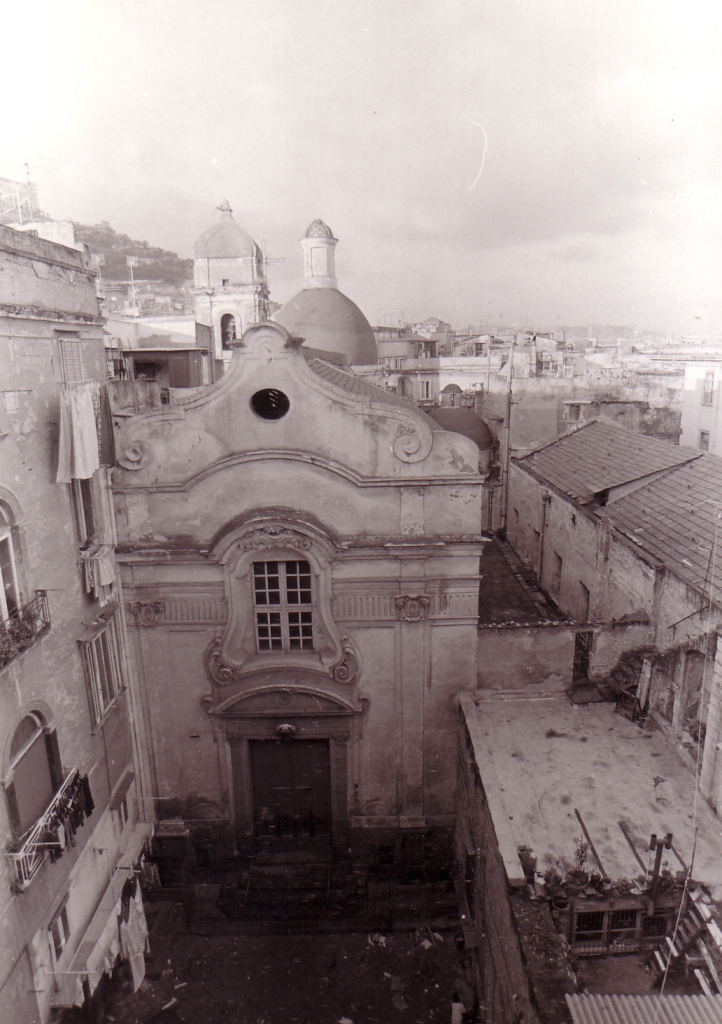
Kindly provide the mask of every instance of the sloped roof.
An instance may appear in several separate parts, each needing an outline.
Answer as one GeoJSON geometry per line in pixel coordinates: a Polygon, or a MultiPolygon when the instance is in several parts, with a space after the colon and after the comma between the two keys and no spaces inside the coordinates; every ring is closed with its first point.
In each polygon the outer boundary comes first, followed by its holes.
{"type": "Polygon", "coordinates": [[[596,513],[609,519],[614,527],[628,537],[640,548],[668,567],[674,574],[696,590],[709,592],[709,578],[714,560],[713,593],[719,597],[722,593],[722,522],[718,517],[722,512],[722,459],[712,454],[702,454],[699,458],[679,467],[608,505],[596,513]],[[717,552],[713,559],[713,549],[716,545],[717,552]]]}
{"type": "MultiPolygon", "coordinates": [[[[321,359],[311,359],[308,364],[315,374],[351,394],[365,397],[372,401],[403,408],[406,412],[418,410],[414,403],[404,399],[359,377],[345,371],[321,359]]],[[[429,424],[432,430],[444,429],[432,421],[429,424]]],[[[425,419],[425,414],[419,412],[425,419]]]]}
{"type": "Polygon", "coordinates": [[[574,1024],[722,1024],[722,995],[661,995],[657,994],[639,995],[567,994],[566,998],[574,1024]]]}
{"type": "Polygon", "coordinates": [[[679,447],[658,439],[637,433],[605,420],[593,420],[583,426],[518,460],[520,465],[573,499],[583,503],[590,502],[596,493],[693,460],[699,455],[693,450],[679,447]]]}
{"type": "Polygon", "coordinates": [[[494,439],[485,421],[471,409],[463,407],[439,407],[429,411],[427,415],[445,430],[461,434],[475,442],[480,450],[487,450],[493,447],[494,439]]]}

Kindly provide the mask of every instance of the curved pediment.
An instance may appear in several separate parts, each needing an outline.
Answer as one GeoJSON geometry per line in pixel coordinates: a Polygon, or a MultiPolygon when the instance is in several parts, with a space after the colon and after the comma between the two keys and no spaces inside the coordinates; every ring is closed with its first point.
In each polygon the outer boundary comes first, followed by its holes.
{"type": "Polygon", "coordinates": [[[335,695],[307,687],[275,686],[259,687],[231,696],[215,707],[209,709],[209,714],[227,717],[276,717],[280,718],[309,717],[347,716],[360,714],[363,709],[335,695]]]}

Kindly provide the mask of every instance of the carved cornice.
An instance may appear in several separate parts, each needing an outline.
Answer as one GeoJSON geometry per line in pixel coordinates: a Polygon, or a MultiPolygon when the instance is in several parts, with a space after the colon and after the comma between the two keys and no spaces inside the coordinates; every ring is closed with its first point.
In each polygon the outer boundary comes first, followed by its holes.
{"type": "Polygon", "coordinates": [[[225,662],[222,656],[222,639],[219,637],[215,637],[208,646],[204,654],[204,665],[206,672],[210,679],[218,685],[224,686],[235,681],[236,674],[233,668],[225,662]]]}
{"type": "Polygon", "coordinates": [[[408,423],[399,423],[397,430],[397,437],[393,444],[393,453],[399,460],[409,464],[423,461],[431,450],[433,440],[430,428],[412,426],[408,423]]]}
{"type": "MultiPolygon", "coordinates": [[[[343,593],[334,595],[333,604],[333,615],[338,622],[395,621],[406,617],[402,614],[404,606],[399,607],[396,602],[405,599],[392,593],[343,593]]],[[[470,590],[461,592],[447,592],[440,594],[429,594],[424,597],[428,602],[426,618],[437,620],[476,618],[478,611],[478,590],[470,590]]]]}
{"type": "Polygon", "coordinates": [[[211,624],[215,625],[224,624],[229,616],[226,599],[218,593],[209,593],[198,587],[199,593],[178,593],[175,587],[162,587],[154,586],[150,588],[152,595],[147,597],[141,596],[144,588],[139,588],[135,591],[139,599],[129,604],[129,611],[135,616],[137,624],[143,626],[167,626],[211,624]],[[162,597],[157,594],[158,589],[162,591],[162,597]]]}
{"type": "Polygon", "coordinates": [[[355,716],[363,713],[364,704],[351,702],[347,699],[321,689],[305,686],[263,686],[252,688],[225,698],[217,705],[205,707],[210,716],[240,717],[253,719],[276,718],[283,720],[303,718],[313,719],[355,716]]]}
{"type": "Polygon", "coordinates": [[[140,470],[146,468],[152,460],[152,450],[146,441],[139,439],[134,439],[127,442],[117,452],[117,461],[125,470],[140,470]]]}
{"type": "Polygon", "coordinates": [[[306,551],[311,548],[311,540],[305,534],[283,525],[269,524],[264,524],[253,529],[242,538],[239,545],[242,550],[247,551],[258,549],[274,549],[293,548],[299,550],[306,551]]]}
{"type": "Polygon", "coordinates": [[[430,606],[430,600],[428,596],[422,595],[402,595],[395,598],[395,606],[397,617],[403,621],[411,622],[415,623],[426,619],[428,615],[430,606]]]}
{"type": "Polygon", "coordinates": [[[155,600],[153,601],[135,601],[130,604],[130,611],[135,616],[137,624],[143,627],[155,627],[159,621],[159,617],[165,612],[165,602],[155,600]]]}
{"type": "Polygon", "coordinates": [[[343,654],[342,660],[334,667],[332,672],[334,680],[341,683],[350,683],[354,681],[359,669],[359,662],[358,657],[354,649],[349,640],[348,636],[344,635],[341,639],[343,654]]]}

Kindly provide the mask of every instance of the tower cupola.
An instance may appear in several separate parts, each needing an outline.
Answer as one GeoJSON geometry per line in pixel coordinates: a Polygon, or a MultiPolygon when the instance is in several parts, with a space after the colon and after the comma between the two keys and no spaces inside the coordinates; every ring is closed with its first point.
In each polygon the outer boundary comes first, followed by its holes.
{"type": "Polygon", "coordinates": [[[338,288],[335,273],[335,256],[334,251],[338,240],[334,237],[330,228],[321,219],[316,219],[309,226],[304,237],[301,241],[304,258],[304,275],[303,288],[338,288]]]}

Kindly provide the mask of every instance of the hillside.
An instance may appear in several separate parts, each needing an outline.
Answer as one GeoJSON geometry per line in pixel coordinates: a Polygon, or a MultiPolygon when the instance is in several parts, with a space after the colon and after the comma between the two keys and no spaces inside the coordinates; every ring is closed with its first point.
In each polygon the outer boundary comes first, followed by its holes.
{"type": "Polygon", "coordinates": [[[148,242],[135,240],[114,230],[106,221],[96,225],[74,224],[75,238],[89,246],[92,253],[102,254],[105,258],[105,264],[102,268],[103,279],[110,281],[127,281],[130,275],[125,257],[134,256],[139,260],[134,272],[136,279],[159,280],[171,286],[181,287],[192,278],[192,259],[182,259],[176,254],[158,247],[150,246],[148,242]]]}

